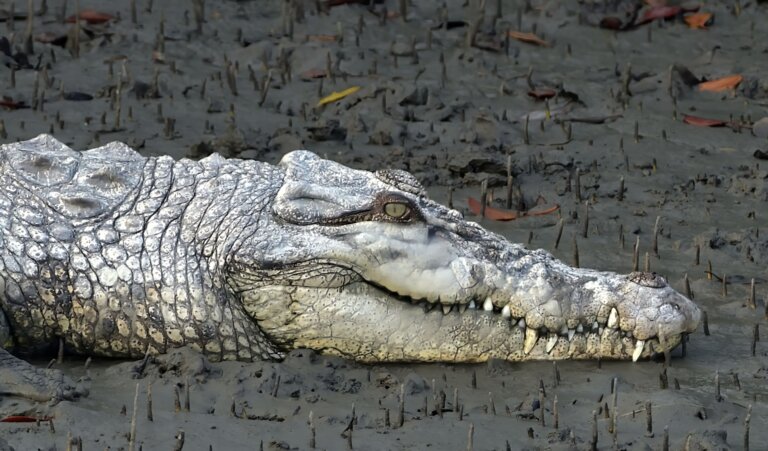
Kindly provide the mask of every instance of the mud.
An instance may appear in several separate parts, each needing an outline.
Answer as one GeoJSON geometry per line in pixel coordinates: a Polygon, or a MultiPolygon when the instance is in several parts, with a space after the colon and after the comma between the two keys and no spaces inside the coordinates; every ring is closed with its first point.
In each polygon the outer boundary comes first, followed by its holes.
{"type": "Polygon", "coordinates": [[[756,327],[765,329],[768,265],[766,134],[763,125],[768,99],[768,6],[758,2],[705,2],[701,9],[715,14],[707,30],[691,30],[679,17],[618,31],[598,27],[599,23],[625,23],[630,2],[500,2],[456,1],[386,1],[316,9],[327,2],[229,1],[203,2],[137,1],[134,22],[130,2],[80,1],[80,6],[117,16],[105,24],[66,23],[74,2],[49,2],[45,12],[35,0],[31,50],[28,43],[27,2],[0,1],[0,26],[12,49],[0,65],[4,109],[0,113],[0,141],[9,143],[47,132],[79,150],[121,139],[146,155],[200,158],[210,153],[275,162],[287,151],[304,147],[350,166],[372,170],[388,166],[410,170],[426,185],[431,196],[469,214],[466,198],[480,196],[480,183],[486,179],[493,207],[525,210],[560,205],[559,214],[499,222],[482,219],[484,225],[530,247],[545,248],[566,261],[588,267],[627,272],[633,269],[633,247],[639,238],[638,266],[662,273],[682,292],[686,273],[695,299],[707,311],[709,336],[701,328],[665,369],[664,362],[489,363],[482,365],[362,365],[302,350],[292,352],[284,362],[212,363],[185,349],[149,361],[142,370],[136,363],[95,359],[86,371],[82,357],[68,355],[59,369],[91,386],[88,398],[46,406],[10,398],[0,399],[0,413],[53,417],[52,424],[0,424],[0,449],[67,449],[68,436],[81,439],[84,449],[128,449],[137,383],[135,449],[174,449],[183,430],[183,449],[309,449],[313,435],[317,449],[590,449],[595,419],[599,449],[661,449],[666,435],[672,449],[744,449],[745,422],[751,405],[750,448],[761,449],[768,443],[768,351],[764,340],[753,343],[756,327]],[[745,77],[734,90],[702,92],[693,83],[732,74],[745,77]],[[547,47],[505,39],[507,30],[534,31],[547,47]],[[684,123],[685,114],[721,120],[728,126],[704,128],[684,123]],[[318,108],[321,97],[356,85],[362,89],[343,99],[318,108]],[[545,102],[527,94],[546,89],[561,93],[545,102]],[[147,419],[147,389],[151,383],[153,419],[147,419]],[[559,218],[565,220],[562,238],[555,249],[559,218]],[[652,432],[647,432],[647,402],[652,406],[652,432]],[[754,309],[748,305],[753,278],[756,296],[754,309]]]}

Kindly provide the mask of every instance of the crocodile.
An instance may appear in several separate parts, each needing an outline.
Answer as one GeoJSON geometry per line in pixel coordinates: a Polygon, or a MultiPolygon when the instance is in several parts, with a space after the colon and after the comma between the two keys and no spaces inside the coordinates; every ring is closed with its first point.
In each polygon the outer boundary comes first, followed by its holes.
{"type": "Polygon", "coordinates": [[[701,309],[655,273],[620,274],[568,266],[543,250],[530,250],[465,219],[461,213],[431,200],[413,175],[401,170],[355,170],[301,149],[286,154],[277,165],[212,155],[198,161],[163,156],[145,157],[119,141],[86,151],[75,151],[48,134],[33,139],[0,146],[0,370],[37,380],[39,374],[23,360],[25,354],[51,352],[61,345],[67,353],[125,358],[165,353],[176,347],[189,346],[213,360],[280,360],[290,349],[307,348],[363,362],[480,362],[495,358],[510,361],[573,359],[642,359],[670,351],[698,327],[701,309]]]}

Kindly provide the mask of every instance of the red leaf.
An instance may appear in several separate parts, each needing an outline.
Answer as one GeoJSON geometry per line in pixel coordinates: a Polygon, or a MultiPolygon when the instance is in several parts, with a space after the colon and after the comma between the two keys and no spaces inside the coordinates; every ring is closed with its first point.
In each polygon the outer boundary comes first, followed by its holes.
{"type": "MultiPolygon", "coordinates": [[[[89,24],[102,24],[110,21],[114,19],[113,15],[89,9],[85,9],[80,11],[79,15],[79,19],[89,24]]],[[[74,23],[76,19],[75,14],[65,19],[67,23],[74,23]]]]}
{"type": "Polygon", "coordinates": [[[557,90],[550,88],[537,88],[528,91],[528,96],[532,97],[538,100],[542,100],[551,98],[557,95],[557,90]]]}
{"type": "Polygon", "coordinates": [[[53,417],[36,417],[25,415],[11,415],[0,419],[0,422],[13,423],[28,423],[40,421],[51,421],[53,417]]]}
{"type": "MultiPolygon", "coordinates": [[[[524,217],[535,216],[541,216],[553,213],[559,210],[560,206],[556,204],[552,206],[542,209],[519,212],[499,209],[489,206],[485,206],[485,218],[497,221],[509,221],[524,217]]],[[[470,211],[474,214],[479,216],[481,212],[481,202],[474,198],[470,197],[468,199],[468,204],[470,211]]]]}
{"type": "Polygon", "coordinates": [[[642,16],[636,23],[636,25],[641,25],[646,24],[654,20],[659,19],[669,19],[674,17],[678,15],[682,12],[682,8],[678,6],[660,6],[647,9],[642,16]]]}
{"type": "Polygon", "coordinates": [[[718,127],[725,126],[729,123],[723,120],[698,117],[699,116],[683,115],[683,122],[687,124],[702,127],[718,127]]]}

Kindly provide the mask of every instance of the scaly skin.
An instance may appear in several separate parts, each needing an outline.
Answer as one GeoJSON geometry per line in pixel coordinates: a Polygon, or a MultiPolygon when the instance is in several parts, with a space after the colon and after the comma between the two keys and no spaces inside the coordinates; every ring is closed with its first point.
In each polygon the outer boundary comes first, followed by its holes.
{"type": "Polygon", "coordinates": [[[0,338],[7,347],[26,352],[48,348],[62,339],[68,351],[90,355],[137,357],[188,345],[215,359],[279,359],[289,348],[306,347],[362,361],[429,361],[476,362],[494,358],[517,360],[584,358],[635,359],[670,350],[698,326],[700,309],[655,275],[637,273],[629,276],[568,267],[545,252],[513,244],[427,198],[419,183],[404,171],[359,172],[300,150],[287,154],[278,166],[212,156],[198,162],[165,157],[145,158],[118,142],[84,152],[75,152],[46,134],[32,140],[0,147],[0,338]]]}

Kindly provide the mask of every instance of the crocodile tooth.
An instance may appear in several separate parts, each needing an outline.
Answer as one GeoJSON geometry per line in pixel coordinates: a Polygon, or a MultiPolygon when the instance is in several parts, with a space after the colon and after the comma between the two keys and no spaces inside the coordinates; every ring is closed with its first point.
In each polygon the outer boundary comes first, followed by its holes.
{"type": "Polygon", "coordinates": [[[618,325],[619,321],[619,317],[618,312],[615,307],[611,309],[608,320],[607,325],[610,328],[616,328],[618,325]]]}
{"type": "Polygon", "coordinates": [[[594,321],[592,327],[592,332],[597,332],[599,329],[599,323],[596,321],[594,321]]]}
{"type": "Polygon", "coordinates": [[[469,307],[471,309],[477,309],[476,304],[474,300],[472,300],[471,302],[470,300],[469,307]]]}
{"type": "Polygon", "coordinates": [[[583,334],[583,326],[582,324],[578,324],[576,328],[576,332],[581,334],[582,332],[583,334]]]}
{"type": "Polygon", "coordinates": [[[511,318],[510,321],[510,327],[516,326],[518,320],[514,318],[511,318]]]}
{"type": "Polygon", "coordinates": [[[432,310],[433,310],[436,304],[435,304],[425,301],[423,305],[424,313],[428,313],[432,310]]]}
{"type": "Polygon", "coordinates": [[[526,328],[525,335],[524,348],[524,352],[526,355],[529,354],[537,342],[539,337],[538,335],[538,331],[530,328],[526,328]]]}
{"type": "Polygon", "coordinates": [[[569,329],[567,333],[568,335],[568,340],[571,341],[572,341],[573,337],[575,336],[575,332],[577,332],[573,329],[569,329]]]}
{"type": "Polygon", "coordinates": [[[602,336],[603,335],[604,327],[602,326],[601,325],[598,329],[598,335],[602,336]]]}
{"type": "Polygon", "coordinates": [[[645,340],[638,340],[635,347],[632,357],[633,362],[637,362],[641,356],[642,353],[644,349],[645,344],[645,340]]]}
{"type": "Polygon", "coordinates": [[[518,327],[523,328],[527,327],[526,326],[526,323],[524,318],[521,318],[518,324],[518,327]]]}
{"type": "Polygon", "coordinates": [[[503,318],[510,319],[511,317],[511,313],[509,305],[507,305],[501,310],[501,314],[503,318]]]}
{"type": "Polygon", "coordinates": [[[446,315],[452,311],[453,305],[447,304],[443,304],[442,307],[443,314],[446,315]]]}
{"type": "Polygon", "coordinates": [[[486,298],[486,299],[483,304],[483,310],[488,312],[493,310],[493,306],[492,302],[490,298],[486,298]]]}
{"type": "Polygon", "coordinates": [[[559,337],[555,334],[550,334],[548,338],[548,339],[545,350],[548,355],[554,348],[557,343],[559,337]]]}
{"type": "Polygon", "coordinates": [[[468,308],[468,304],[458,304],[457,306],[459,314],[460,313],[464,313],[468,308]]]}

